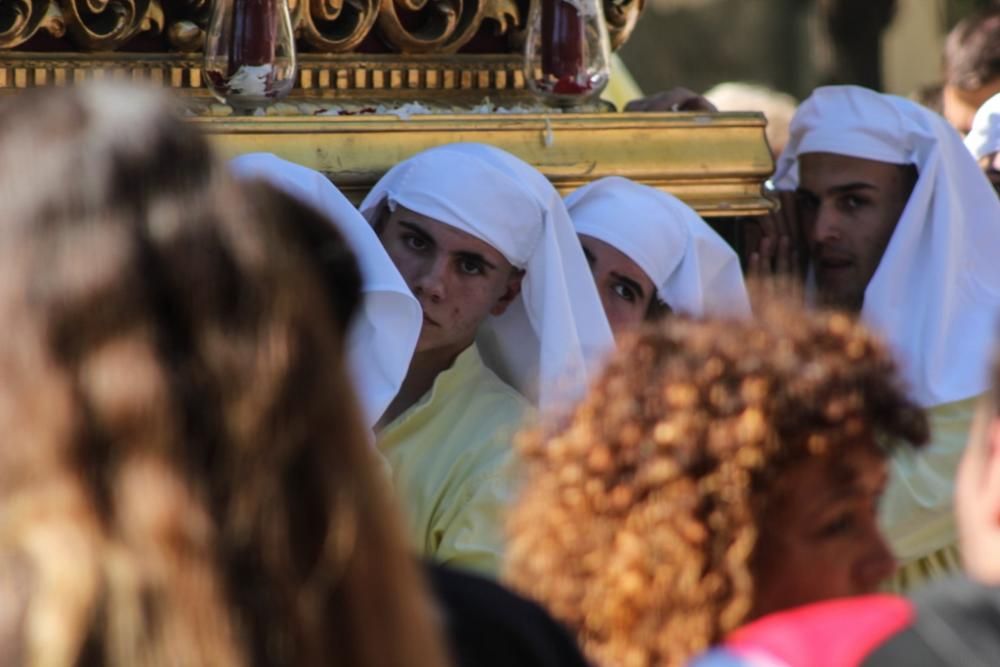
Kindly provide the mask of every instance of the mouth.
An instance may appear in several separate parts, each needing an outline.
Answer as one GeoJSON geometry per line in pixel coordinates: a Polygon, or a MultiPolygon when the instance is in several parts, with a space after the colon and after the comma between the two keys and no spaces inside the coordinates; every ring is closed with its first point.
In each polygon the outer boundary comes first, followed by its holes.
{"type": "Polygon", "coordinates": [[[822,255],[818,258],[817,264],[822,271],[829,272],[835,272],[844,270],[853,267],[854,263],[853,259],[849,256],[831,253],[822,255]]]}
{"type": "Polygon", "coordinates": [[[821,261],[819,265],[822,271],[827,272],[835,272],[845,270],[850,268],[854,265],[852,262],[840,261],[821,261]]]}
{"type": "Polygon", "coordinates": [[[429,317],[425,312],[423,315],[423,323],[426,327],[427,325],[431,326],[439,326],[438,322],[429,317]]]}

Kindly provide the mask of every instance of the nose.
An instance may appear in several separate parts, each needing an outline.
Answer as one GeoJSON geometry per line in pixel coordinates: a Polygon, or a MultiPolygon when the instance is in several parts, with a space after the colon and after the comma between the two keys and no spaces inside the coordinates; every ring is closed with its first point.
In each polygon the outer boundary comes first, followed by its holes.
{"type": "Polygon", "coordinates": [[[413,288],[416,297],[425,296],[435,303],[444,299],[446,295],[446,276],[447,264],[443,258],[435,258],[424,265],[416,278],[413,288]]]}
{"type": "Polygon", "coordinates": [[[840,217],[831,205],[821,205],[816,213],[816,217],[813,227],[813,240],[818,243],[822,243],[839,240],[841,237],[841,230],[840,217]]]}
{"type": "Polygon", "coordinates": [[[866,541],[869,547],[863,559],[856,566],[856,584],[859,593],[868,593],[876,591],[881,583],[891,576],[895,572],[897,565],[896,560],[875,522],[873,521],[866,541]]]}

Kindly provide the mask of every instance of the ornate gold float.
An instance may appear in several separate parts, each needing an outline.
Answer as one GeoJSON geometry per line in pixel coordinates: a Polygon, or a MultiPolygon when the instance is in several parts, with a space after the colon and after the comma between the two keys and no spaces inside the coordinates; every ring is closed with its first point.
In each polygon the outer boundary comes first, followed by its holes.
{"type": "MultiPolygon", "coordinates": [[[[774,166],[764,137],[764,117],[750,113],[617,113],[605,108],[568,112],[540,108],[526,90],[520,52],[529,0],[290,0],[299,53],[299,73],[291,97],[259,116],[237,116],[211,98],[202,79],[200,51],[211,6],[210,0],[0,0],[0,95],[36,86],[63,85],[98,78],[152,81],[175,90],[188,102],[192,117],[227,155],[266,150],[325,172],[356,201],[394,163],[426,147],[454,141],[483,141],[505,148],[539,167],[564,192],[601,175],[622,175],[676,194],[707,216],[757,215],[771,207],[760,188],[774,166]]],[[[605,0],[604,8],[615,47],[625,42],[641,12],[643,0],[605,0]]]]}

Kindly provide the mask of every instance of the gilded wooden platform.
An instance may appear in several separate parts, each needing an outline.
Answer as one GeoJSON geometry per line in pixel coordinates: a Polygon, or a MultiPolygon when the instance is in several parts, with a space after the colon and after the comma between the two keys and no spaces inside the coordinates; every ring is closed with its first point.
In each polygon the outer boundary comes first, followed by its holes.
{"type": "MultiPolygon", "coordinates": [[[[30,88],[104,79],[150,82],[173,90],[186,101],[191,117],[228,156],[265,150],[324,172],[356,202],[391,165],[425,148],[454,141],[480,141],[500,146],[538,167],[563,193],[601,176],[621,175],[675,194],[707,216],[755,215],[771,208],[760,187],[773,170],[761,114],[614,113],[545,111],[526,90],[521,51],[529,0],[290,0],[300,58],[297,79],[290,98],[261,116],[239,117],[212,99],[203,81],[201,53],[211,0],[0,0],[0,96],[30,88]],[[386,113],[413,102],[433,114],[413,115],[386,113]]],[[[603,0],[613,45],[624,43],[637,21],[645,0],[603,0]]]]}
{"type": "Polygon", "coordinates": [[[688,113],[596,113],[592,114],[444,115],[413,116],[405,120],[390,116],[221,118],[196,118],[191,121],[203,127],[223,153],[229,156],[255,151],[268,151],[325,173],[350,197],[357,202],[390,166],[428,147],[455,141],[479,141],[499,146],[536,166],[564,193],[601,176],[620,175],[668,191],[708,216],[736,216],[760,214],[770,209],[770,202],[762,196],[761,185],[773,170],[773,162],[765,141],[763,116],[751,113],[702,114],[688,113]]]}

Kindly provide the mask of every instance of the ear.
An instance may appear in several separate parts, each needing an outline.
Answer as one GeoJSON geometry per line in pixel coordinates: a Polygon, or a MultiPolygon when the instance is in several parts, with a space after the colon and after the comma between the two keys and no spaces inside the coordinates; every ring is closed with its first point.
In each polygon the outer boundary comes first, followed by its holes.
{"type": "Polygon", "coordinates": [[[524,274],[523,270],[514,269],[512,270],[507,282],[505,291],[504,292],[490,311],[492,315],[497,316],[502,315],[513,301],[520,295],[522,281],[524,274]]]}

